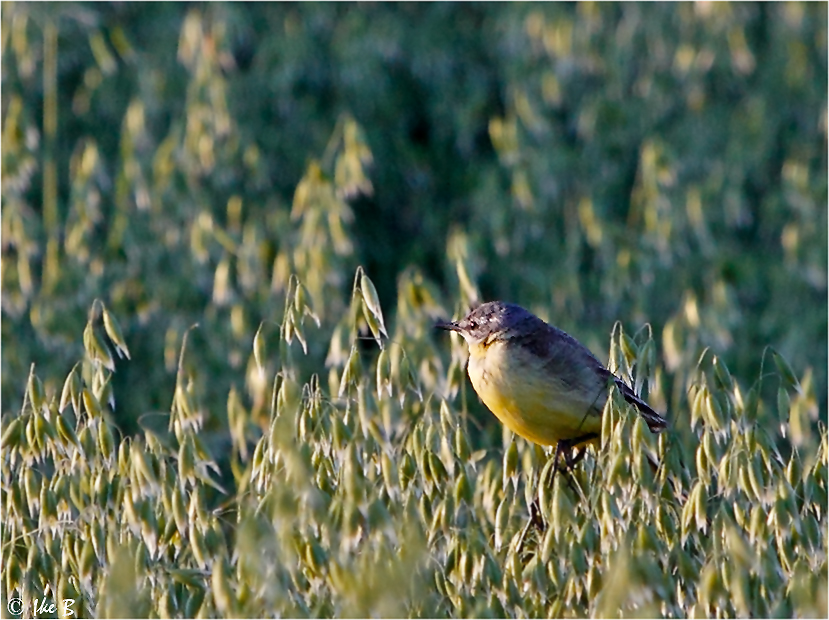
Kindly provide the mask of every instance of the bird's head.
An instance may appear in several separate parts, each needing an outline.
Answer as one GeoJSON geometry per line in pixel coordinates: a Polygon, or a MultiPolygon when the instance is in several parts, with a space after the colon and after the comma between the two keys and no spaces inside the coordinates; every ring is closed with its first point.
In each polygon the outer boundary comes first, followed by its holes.
{"type": "Polygon", "coordinates": [[[473,309],[462,319],[458,321],[439,322],[434,327],[459,333],[470,346],[486,344],[495,339],[506,336],[511,328],[522,320],[534,316],[523,308],[517,305],[499,301],[485,303],[473,309]]]}

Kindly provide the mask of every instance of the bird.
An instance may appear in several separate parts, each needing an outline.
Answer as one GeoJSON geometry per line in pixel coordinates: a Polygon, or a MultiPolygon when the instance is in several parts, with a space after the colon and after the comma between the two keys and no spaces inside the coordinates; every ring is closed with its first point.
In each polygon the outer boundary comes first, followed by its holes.
{"type": "Polygon", "coordinates": [[[584,447],[597,444],[601,436],[601,418],[610,387],[614,385],[626,401],[634,406],[653,433],[658,433],[667,428],[668,420],[637,395],[631,387],[612,373],[579,341],[518,305],[501,301],[492,301],[480,305],[469,312],[462,320],[437,322],[435,328],[457,332],[467,343],[470,354],[467,371],[474,389],[488,409],[514,433],[534,443],[556,448],[555,461],[563,454],[567,465],[575,463],[571,458],[573,448],[579,448],[578,461],[584,454],[584,447]]]}

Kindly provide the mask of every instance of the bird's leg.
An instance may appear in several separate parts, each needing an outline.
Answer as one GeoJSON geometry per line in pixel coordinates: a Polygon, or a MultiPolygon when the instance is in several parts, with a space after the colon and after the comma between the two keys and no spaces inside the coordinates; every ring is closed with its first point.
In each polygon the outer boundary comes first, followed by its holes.
{"type": "MultiPolygon", "coordinates": [[[[594,440],[598,435],[595,433],[590,433],[568,440],[560,440],[557,442],[555,455],[554,457],[556,465],[554,469],[554,474],[551,483],[554,479],[555,475],[560,469],[558,464],[559,456],[563,454],[564,460],[564,469],[561,470],[563,474],[567,470],[572,471],[574,468],[584,457],[586,453],[586,448],[579,448],[575,455],[572,454],[572,449],[574,445],[578,445],[584,442],[594,440]]],[[[571,489],[576,492],[571,478],[567,477],[566,479],[571,489]]]]}
{"type": "MultiPolygon", "coordinates": [[[[556,445],[556,448],[554,456],[554,473],[551,482],[555,480],[555,475],[559,470],[559,458],[565,451],[569,452],[570,448],[570,442],[566,440],[559,440],[556,445]]],[[[565,453],[565,464],[567,461],[567,457],[565,453]]]]}
{"type": "MultiPolygon", "coordinates": [[[[598,433],[589,433],[578,437],[564,441],[567,451],[564,455],[566,465],[568,469],[573,469],[575,465],[579,463],[584,457],[587,449],[581,446],[574,456],[570,450],[573,446],[577,446],[586,442],[592,441],[598,437],[598,433]]],[[[559,453],[560,447],[563,442],[559,441],[557,445],[557,456],[559,453]]]]}
{"type": "MultiPolygon", "coordinates": [[[[549,482],[550,488],[553,487],[556,474],[561,471],[562,475],[571,470],[583,459],[587,449],[581,448],[574,456],[571,451],[573,446],[596,438],[597,434],[591,433],[568,440],[559,440],[556,445],[553,472],[549,482]],[[559,467],[559,459],[562,455],[564,460],[563,466],[559,467]]],[[[524,538],[531,526],[535,526],[539,533],[544,533],[546,526],[537,498],[530,504],[530,519],[521,535],[521,547],[523,547],[524,538]]],[[[578,495],[579,491],[575,486],[571,476],[566,476],[566,480],[572,491],[578,495]]],[[[544,479],[540,477],[538,481],[539,486],[545,483],[544,479]]]]}
{"type": "MultiPolygon", "coordinates": [[[[554,482],[556,474],[560,471],[563,475],[567,470],[571,470],[575,463],[572,458],[571,451],[572,444],[570,440],[559,440],[556,445],[556,449],[554,457],[554,462],[553,475],[550,480],[551,488],[554,482]],[[559,467],[559,457],[563,455],[564,457],[564,467],[563,469],[559,467]]],[[[575,491],[572,481],[569,477],[564,478],[573,491],[575,491]]]]}

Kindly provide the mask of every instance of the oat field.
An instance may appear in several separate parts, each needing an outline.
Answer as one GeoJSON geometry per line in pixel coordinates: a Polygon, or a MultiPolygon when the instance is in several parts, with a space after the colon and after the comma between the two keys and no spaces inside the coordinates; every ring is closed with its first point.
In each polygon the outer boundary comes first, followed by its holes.
{"type": "Polygon", "coordinates": [[[826,617],[829,436],[827,432],[827,16],[825,4],[275,4],[3,3],[2,10],[2,610],[3,617],[826,617]],[[480,403],[465,374],[466,346],[433,325],[491,298],[517,302],[577,337],[671,421],[657,437],[622,399],[610,398],[603,414],[602,441],[572,471],[555,473],[552,452],[513,436],[480,403]]]}

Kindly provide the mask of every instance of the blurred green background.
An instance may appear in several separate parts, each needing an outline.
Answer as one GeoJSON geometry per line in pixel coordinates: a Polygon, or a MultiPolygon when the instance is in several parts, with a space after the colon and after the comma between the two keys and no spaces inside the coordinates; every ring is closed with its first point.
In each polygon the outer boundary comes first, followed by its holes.
{"type": "Polygon", "coordinates": [[[400,283],[415,281],[431,286],[439,303],[417,319],[460,310],[475,296],[518,302],[581,339],[603,358],[615,320],[632,332],[650,322],[667,376],[660,404],[675,412],[686,402],[682,382],[670,385],[673,370],[693,366],[703,347],[711,347],[747,385],[758,377],[764,346],[771,345],[789,359],[799,377],[810,374],[825,418],[827,377],[827,4],[721,4],[365,4],[4,3],[2,9],[2,398],[4,414],[19,409],[31,363],[52,393],[83,353],[81,335],[92,300],[100,297],[121,321],[133,360],[117,364],[115,420],[124,432],[133,433],[138,415],[169,408],[182,334],[195,322],[188,351],[198,365],[214,427],[222,423],[229,388],[243,383],[253,336],[262,319],[280,320],[289,274],[296,273],[313,298],[325,336],[311,338],[305,368],[320,372],[333,328],[345,312],[354,269],[361,264],[376,284],[388,320],[393,326],[400,283]]]}
{"type": "Polygon", "coordinates": [[[827,3],[695,4],[2,3],[2,560],[5,599],[76,599],[78,615],[346,617],[531,617],[640,615],[644,617],[826,617],[827,395],[827,3]],[[670,418],[672,429],[656,438],[626,410],[610,405],[603,420],[604,445],[556,481],[551,455],[504,432],[467,385],[463,342],[432,329],[434,322],[491,298],[517,302],[579,338],[670,418]],[[643,456],[650,452],[663,463],[655,476],[643,456]]]}

